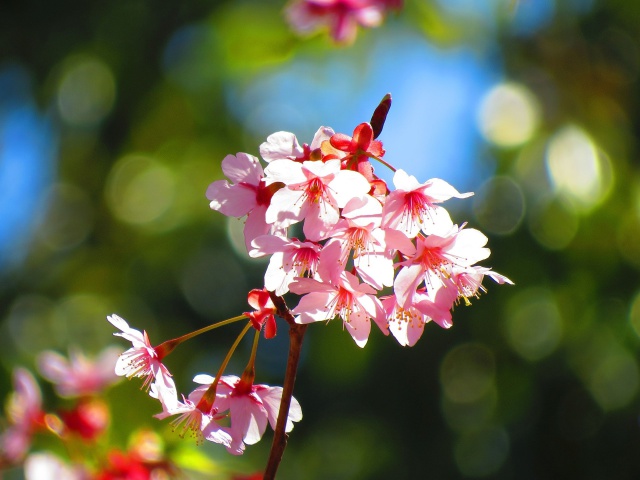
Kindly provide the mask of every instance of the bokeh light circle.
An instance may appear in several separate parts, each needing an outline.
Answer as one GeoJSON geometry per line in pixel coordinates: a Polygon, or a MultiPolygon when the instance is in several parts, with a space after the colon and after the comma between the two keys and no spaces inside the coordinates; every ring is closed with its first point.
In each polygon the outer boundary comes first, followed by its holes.
{"type": "Polygon", "coordinates": [[[501,147],[514,147],[522,144],[531,139],[540,121],[539,106],[535,97],[525,86],[515,83],[504,83],[494,87],[486,94],[481,103],[478,116],[478,125],[485,139],[494,144],[501,147]]]}

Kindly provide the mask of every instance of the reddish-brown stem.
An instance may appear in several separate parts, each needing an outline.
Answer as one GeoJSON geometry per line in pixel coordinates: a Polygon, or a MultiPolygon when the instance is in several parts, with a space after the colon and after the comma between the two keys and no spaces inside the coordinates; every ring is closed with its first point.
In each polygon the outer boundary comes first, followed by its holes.
{"type": "Polygon", "coordinates": [[[275,476],[283,455],[287,442],[287,435],[285,431],[298,366],[299,362],[304,335],[308,325],[290,322],[289,335],[290,340],[289,351],[282,395],[273,441],[270,454],[264,474],[263,480],[273,480],[275,476]]]}

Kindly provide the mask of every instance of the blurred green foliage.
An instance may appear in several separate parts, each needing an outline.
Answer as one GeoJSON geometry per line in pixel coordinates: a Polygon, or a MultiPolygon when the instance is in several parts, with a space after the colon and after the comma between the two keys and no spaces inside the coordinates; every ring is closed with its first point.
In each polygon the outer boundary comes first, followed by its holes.
{"type": "MultiPolygon", "coordinates": [[[[490,44],[503,65],[504,83],[479,116],[486,142],[477,156],[494,158],[495,172],[456,216],[487,232],[492,255],[488,264],[515,281],[516,287],[489,287],[489,294],[454,311],[454,327],[447,331],[430,324],[418,344],[409,350],[374,331],[365,350],[358,349],[337,323],[310,327],[295,393],[306,416],[293,430],[280,472],[283,479],[484,478],[548,479],[552,478],[629,479],[640,478],[640,369],[640,180],[639,145],[640,4],[626,1],[556,2],[548,21],[528,34],[517,33],[511,24],[530,0],[491,2],[490,21],[425,0],[412,0],[380,29],[361,33],[353,47],[336,47],[322,35],[299,40],[289,30],[281,14],[283,3],[272,0],[155,2],[138,0],[108,2],[38,1],[4,2],[0,9],[0,66],[18,65],[30,74],[37,105],[55,121],[59,135],[56,181],[44,196],[26,261],[0,276],[0,383],[4,397],[10,389],[10,369],[20,364],[33,368],[36,352],[76,345],[90,353],[117,342],[105,317],[114,311],[150,334],[153,344],[246,311],[246,292],[260,286],[265,263],[249,259],[231,246],[239,225],[209,210],[204,193],[209,183],[222,177],[219,163],[226,154],[244,151],[255,154],[262,139],[244,128],[234,108],[230,88],[251,84],[299,57],[331,67],[330,59],[349,48],[364,57],[371,41],[387,29],[405,29],[422,34],[442,50],[490,44]]],[[[230,469],[247,472],[264,468],[271,436],[234,459],[215,444],[194,448],[151,417],[158,407],[128,383],[111,390],[115,411],[113,439],[123,444],[134,427],[149,426],[165,433],[169,448],[199,478],[224,478],[230,469]],[[195,472],[208,462],[216,466],[214,476],[195,472]]],[[[196,339],[167,360],[181,391],[189,391],[193,374],[215,371],[237,331],[231,327],[196,339]]],[[[284,373],[287,328],[283,322],[277,339],[260,345],[258,382],[280,384],[284,373]]],[[[229,368],[238,374],[249,354],[247,344],[229,368]]],[[[333,81],[317,81],[317,89],[337,88],[333,81]]],[[[344,114],[337,104],[335,117],[323,120],[329,126],[344,114]]],[[[373,109],[380,98],[358,98],[373,109]]],[[[387,122],[401,122],[392,109],[387,122]]],[[[328,70],[327,79],[342,74],[328,70]]]]}

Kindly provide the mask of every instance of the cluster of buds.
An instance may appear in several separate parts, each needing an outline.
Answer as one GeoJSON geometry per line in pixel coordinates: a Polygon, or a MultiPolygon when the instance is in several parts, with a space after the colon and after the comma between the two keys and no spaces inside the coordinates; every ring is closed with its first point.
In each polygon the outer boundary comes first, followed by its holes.
{"type": "Polygon", "coordinates": [[[270,135],[260,147],[260,155],[267,165],[264,169],[258,158],[247,153],[230,154],[222,161],[222,170],[229,179],[213,182],[206,192],[211,208],[231,217],[246,217],[244,229],[245,243],[250,257],[271,256],[264,280],[265,290],[279,297],[288,292],[303,296],[292,311],[296,323],[305,324],[339,317],[359,347],[367,343],[373,321],[386,336],[391,332],[401,345],[413,346],[422,334],[425,324],[432,321],[444,328],[452,326],[451,309],[462,300],[466,304],[483,290],[482,282],[485,275],[500,283],[512,283],[507,277],[475,264],[488,257],[487,238],[478,230],[453,223],[448,212],[441,204],[452,197],[465,198],[473,194],[460,192],[443,180],[435,178],[422,183],[401,169],[397,170],[384,160],[385,150],[377,138],[382,130],[391,101],[387,94],[369,122],[358,125],[351,136],[334,132],[330,127],[320,127],[310,144],[300,144],[293,133],[279,132],[270,135]],[[374,173],[373,160],[394,170],[393,189],[374,173]],[[293,230],[304,234],[303,238],[289,236],[293,230]]]}
{"type": "Polygon", "coordinates": [[[300,34],[308,34],[324,28],[328,29],[330,35],[335,42],[345,44],[352,43],[356,38],[358,26],[369,28],[380,26],[388,10],[398,10],[402,8],[403,0],[294,0],[287,7],[285,11],[286,18],[293,29],[300,34]]]}

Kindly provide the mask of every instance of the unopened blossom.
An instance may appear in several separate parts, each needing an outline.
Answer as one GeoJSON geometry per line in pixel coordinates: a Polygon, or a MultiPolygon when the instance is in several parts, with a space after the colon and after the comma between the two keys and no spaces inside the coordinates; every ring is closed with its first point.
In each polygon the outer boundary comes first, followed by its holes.
{"type": "Polygon", "coordinates": [[[252,289],[248,295],[248,304],[256,310],[243,313],[249,317],[255,329],[260,331],[264,325],[264,335],[266,339],[273,338],[276,334],[276,321],[274,316],[276,309],[270,297],[269,292],[265,289],[252,289]]]}
{"type": "Polygon", "coordinates": [[[388,2],[377,0],[294,0],[285,11],[286,17],[293,29],[302,34],[308,34],[322,28],[328,28],[331,36],[337,43],[351,43],[355,40],[358,26],[367,27],[375,27],[381,25],[388,2]]]}
{"type": "Polygon", "coordinates": [[[402,266],[394,282],[394,290],[400,304],[406,306],[413,301],[413,296],[420,285],[424,284],[427,289],[438,289],[443,285],[442,280],[450,276],[453,267],[468,267],[488,257],[490,253],[489,249],[484,247],[488,238],[478,230],[454,227],[445,235],[441,236],[433,234],[426,237],[422,235],[416,236],[416,253],[397,265],[402,266]]]}
{"type": "Polygon", "coordinates": [[[333,148],[344,153],[341,157],[343,168],[360,172],[370,182],[376,178],[373,173],[373,168],[370,161],[370,157],[381,158],[386,154],[381,141],[374,140],[374,133],[372,127],[369,123],[362,123],[354,129],[352,138],[344,134],[337,133],[330,138],[329,142],[333,148]]]}
{"type": "Polygon", "coordinates": [[[277,233],[278,225],[270,225],[265,222],[265,213],[274,192],[278,189],[278,185],[273,183],[269,185],[265,184],[263,170],[257,158],[246,153],[239,153],[235,155],[227,155],[222,162],[222,171],[232,183],[225,180],[221,180],[211,183],[207,189],[206,196],[210,201],[210,208],[219,211],[225,215],[239,218],[247,215],[244,230],[245,244],[248,251],[251,247],[251,241],[258,236],[270,233],[277,233]]]}
{"type": "Polygon", "coordinates": [[[10,426],[0,435],[0,465],[5,463],[12,464],[21,460],[27,452],[30,446],[32,437],[35,432],[44,427],[44,418],[45,414],[42,408],[42,399],[39,386],[29,371],[22,368],[16,368],[13,373],[13,392],[9,395],[6,407],[7,418],[10,426]]]}
{"type": "Polygon", "coordinates": [[[334,283],[323,282],[307,278],[300,278],[290,285],[290,290],[299,295],[303,295],[298,304],[291,312],[297,316],[295,321],[302,324],[330,320],[338,316],[343,320],[343,324],[358,346],[362,347],[366,345],[371,329],[370,319],[373,319],[384,332],[387,328],[385,314],[379,300],[376,296],[376,289],[365,283],[360,283],[355,275],[345,271],[340,276],[334,283]]]}
{"type": "Polygon", "coordinates": [[[459,198],[469,197],[473,193],[460,193],[453,187],[443,180],[435,178],[421,184],[414,176],[408,174],[402,170],[397,170],[393,178],[393,182],[396,189],[390,193],[385,202],[382,214],[382,227],[391,228],[401,231],[413,239],[421,230],[426,236],[433,233],[441,234],[451,229],[453,224],[447,210],[437,204],[454,197],[459,198]]]}
{"type": "MultiPolygon", "coordinates": [[[[274,430],[276,425],[282,393],[282,387],[275,387],[259,384],[258,385],[237,376],[228,375],[221,377],[217,387],[215,405],[219,413],[228,412],[230,423],[229,431],[238,449],[244,450],[244,444],[252,445],[260,441],[268,423],[274,430]]],[[[302,417],[301,407],[296,399],[292,397],[286,424],[285,431],[290,432],[294,426],[293,422],[301,421],[302,417]]],[[[197,375],[193,380],[203,385],[196,390],[205,391],[214,380],[212,376],[206,375],[197,375]]]]}
{"type": "Polygon", "coordinates": [[[340,160],[334,159],[326,162],[320,161],[307,161],[300,163],[289,160],[273,160],[265,170],[267,184],[284,183],[284,187],[275,192],[266,211],[266,222],[284,228],[304,220],[303,230],[307,240],[317,241],[324,237],[337,222],[339,218],[339,209],[345,206],[352,198],[364,195],[370,191],[370,184],[361,174],[353,171],[341,170],[340,160]]]}
{"type": "Polygon", "coordinates": [[[130,327],[126,321],[117,315],[113,314],[107,317],[108,321],[122,332],[113,334],[124,338],[132,343],[132,347],[120,355],[115,366],[115,373],[120,376],[143,378],[143,388],[149,389],[152,383],[156,385],[156,393],[165,400],[175,398],[177,394],[175,385],[168,369],[162,362],[163,352],[151,345],[146,331],[141,332],[130,327]]]}
{"type": "Polygon", "coordinates": [[[266,255],[271,255],[270,261],[265,273],[264,280],[265,288],[279,296],[283,295],[289,291],[289,284],[297,277],[309,276],[313,278],[317,270],[322,246],[315,242],[304,242],[294,239],[272,235],[266,235],[257,238],[252,243],[253,248],[249,253],[251,257],[257,258],[266,255]]]}
{"type": "Polygon", "coordinates": [[[71,349],[68,358],[53,351],[42,352],[38,357],[38,366],[43,377],[52,382],[57,393],[63,397],[75,397],[98,394],[108,387],[120,381],[113,368],[122,352],[119,347],[110,347],[101,352],[96,359],[87,358],[83,353],[76,349],[71,349]]]}
{"type": "Polygon", "coordinates": [[[324,141],[328,140],[335,132],[329,127],[322,127],[318,129],[310,145],[306,144],[300,145],[294,133],[282,131],[274,133],[268,136],[266,141],[261,144],[259,149],[261,156],[266,162],[270,162],[274,160],[283,160],[283,159],[301,162],[308,160],[312,160],[312,156],[316,156],[321,155],[320,148],[324,141]]]}

